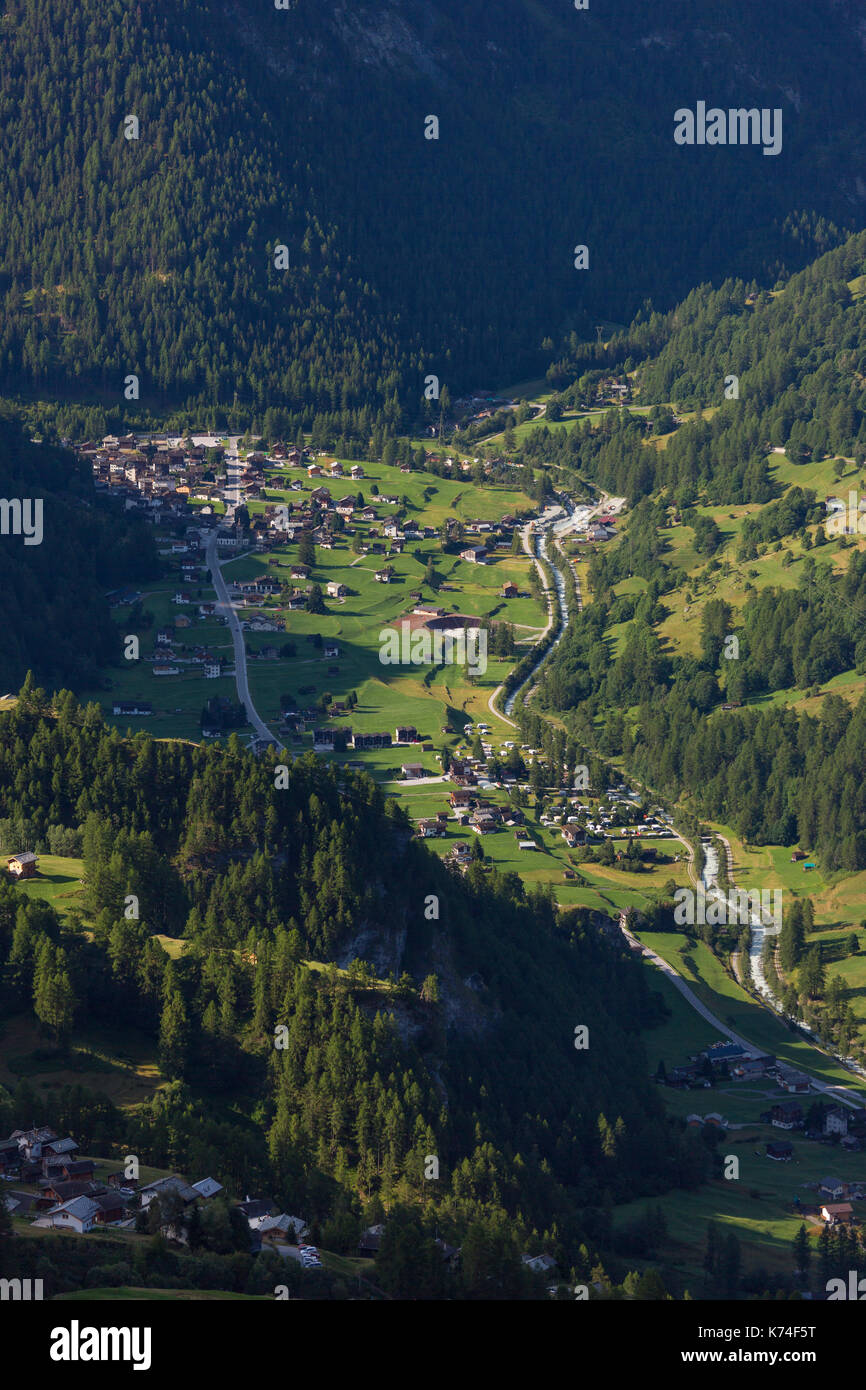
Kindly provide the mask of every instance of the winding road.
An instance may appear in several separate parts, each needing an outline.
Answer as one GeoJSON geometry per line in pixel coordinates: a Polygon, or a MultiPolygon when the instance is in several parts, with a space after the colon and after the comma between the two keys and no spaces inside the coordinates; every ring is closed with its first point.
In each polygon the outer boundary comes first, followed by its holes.
{"type": "Polygon", "coordinates": [[[276,745],[282,752],[284,747],[260,717],[253,702],[249,687],[245,642],[239,619],[229,597],[228,590],[217,554],[217,532],[209,533],[205,549],[205,557],[217,597],[217,613],[225,617],[231,631],[235,658],[235,674],[238,697],[257,736],[267,743],[276,745]]]}

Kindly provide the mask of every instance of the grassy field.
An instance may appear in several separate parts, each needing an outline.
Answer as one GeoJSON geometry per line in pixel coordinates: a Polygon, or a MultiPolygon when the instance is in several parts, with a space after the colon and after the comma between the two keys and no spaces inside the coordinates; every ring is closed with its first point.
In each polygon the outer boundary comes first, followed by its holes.
{"type": "Polygon", "coordinates": [[[725,970],[720,960],[700,940],[691,949],[681,933],[641,933],[639,938],[675,968],[714,1015],[748,1041],[793,1067],[828,1083],[842,1085],[866,1098],[866,1082],[811,1046],[805,1039],[795,1033],[781,1020],[749,996],[725,970]]]}
{"type": "Polygon", "coordinates": [[[116,1032],[82,1023],[74,1031],[68,1055],[62,1057],[46,1054],[46,1040],[40,1036],[36,1022],[32,1017],[17,1015],[0,1024],[0,1084],[12,1088],[24,1077],[36,1088],[55,1090],[65,1085],[80,1085],[103,1093],[120,1106],[135,1105],[147,1100],[163,1083],[156,1061],[153,1041],[125,1028],[121,1039],[116,1032]]]}
{"type": "Polygon", "coordinates": [[[82,895],[83,863],[80,859],[41,854],[38,861],[38,872],[35,878],[23,880],[19,885],[20,891],[30,898],[38,898],[47,901],[61,917],[65,917],[71,909],[80,908],[82,895]]]}
{"type": "MultiPolygon", "coordinates": [[[[716,1223],[722,1233],[733,1232],[740,1240],[744,1271],[760,1268],[785,1276],[793,1273],[792,1242],[804,1219],[814,1249],[819,1231],[818,1222],[808,1219],[793,1203],[797,1196],[803,1208],[814,1207],[818,1198],[814,1187],[825,1176],[862,1180],[865,1168],[861,1157],[793,1135],[794,1157],[788,1164],[767,1159],[763,1145],[779,1136],[779,1131],[762,1124],[750,1124],[739,1130],[724,1132],[719,1144],[719,1153],[739,1158],[739,1177],[735,1180],[716,1179],[696,1191],[679,1191],[668,1195],[663,1204],[667,1225],[667,1238],[661,1244],[659,1255],[676,1270],[694,1297],[704,1292],[702,1263],[709,1221],[716,1223]]],[[[621,1230],[659,1205],[655,1199],[643,1199],[614,1209],[614,1227],[621,1230]]],[[[726,1111],[720,1096],[716,1105],[705,1107],[726,1111]]]]}

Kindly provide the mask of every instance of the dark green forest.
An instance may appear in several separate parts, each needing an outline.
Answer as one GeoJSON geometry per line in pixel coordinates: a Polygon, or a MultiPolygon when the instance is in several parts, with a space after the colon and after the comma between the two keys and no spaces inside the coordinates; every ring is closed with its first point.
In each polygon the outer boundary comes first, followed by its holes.
{"type": "MultiPolygon", "coordinates": [[[[171,1085],[127,1116],[94,1099],[79,1102],[78,1142],[109,1153],[136,1152],[144,1162],[212,1172],[235,1195],[264,1188],[289,1210],[308,1211],[334,1249],[353,1250],[360,1229],[385,1203],[458,1244],[474,1233],[503,1263],[470,1262],[472,1287],[454,1286],[457,1297],[520,1292],[519,1246],[543,1238],[554,1243],[565,1269],[580,1265],[579,1249],[610,1245],[610,1208],[615,1202],[703,1181],[713,1166],[711,1149],[664,1116],[637,1033],[664,1017],[638,963],[608,941],[584,912],[558,913],[550,897],[476,864],[461,878],[412,839],[403,812],[365,776],[343,773],[309,755],[291,764],[287,787],[275,787],[274,757],[253,758],[235,737],[207,747],[121,736],[67,691],[50,700],[28,679],[14,710],[0,716],[0,814],[5,838],[44,849],[71,835],[85,858],[86,900],[62,922],[50,906],[11,885],[0,886],[0,957],[4,1015],[34,1010],[51,1047],[69,1046],[77,1019],[135,1031],[148,1038],[171,1085]],[[157,932],[184,937],[186,950],[173,960],[154,937],[157,932]],[[424,1178],[428,1155],[439,1157],[440,1179],[424,1178]],[[574,1044],[577,1025],[589,1028],[589,1048],[574,1044]],[[439,901],[437,919],[424,913],[432,895],[439,901]]],[[[422,1240],[394,1287],[413,1287],[425,1246],[422,1240]]],[[[18,1116],[34,1101],[25,1086],[10,1103],[18,1116]]]]}
{"type": "Polygon", "coordinates": [[[29,442],[15,419],[0,416],[0,499],[42,501],[42,543],[28,544],[22,534],[0,534],[0,590],[3,596],[3,620],[0,624],[0,686],[3,692],[15,690],[29,669],[45,684],[82,686],[98,678],[100,669],[119,658],[121,637],[111,620],[105,591],[153,576],[158,570],[151,528],[96,499],[88,466],[80,464],[69,449],[29,442]]]}
{"type": "MultiPolygon", "coordinates": [[[[699,414],[677,428],[662,451],[653,447],[654,419],[612,409],[596,431],[581,423],[557,434],[544,428],[529,436],[519,458],[528,470],[559,468],[567,478],[592,480],[635,501],[622,541],[592,558],[588,574],[594,602],[575,618],[545,672],[540,706],[563,713],[571,736],[605,756],[623,756],[634,773],[675,800],[685,791],[697,813],[731,824],[751,843],[811,844],[831,871],[866,867],[866,804],[860,771],[866,762],[866,707],[828,694],[818,716],[781,707],[720,709],[782,689],[814,690],[844,671],[866,672],[866,557],[856,550],[841,574],[820,562],[825,502],[809,485],[809,464],[838,455],[844,468],[866,464],[866,305],[858,281],[866,270],[866,235],[862,232],[791,279],[777,296],[754,296],[741,281],[695,291],[672,315],[649,322],[640,317],[611,349],[638,374],[642,401],[673,399],[699,414]],[[763,503],[742,525],[735,558],[744,565],[785,537],[799,537],[809,551],[797,587],[749,587],[739,620],[721,599],[705,605],[698,657],[672,654],[655,628],[667,615],[683,575],[667,561],[667,530],[674,516],[693,529],[696,551],[712,570],[722,533],[698,505],[763,503]],[[783,491],[772,483],[766,457],[776,446],[803,469],[803,482],[783,491]],[[720,402],[727,373],[739,375],[740,398],[722,402],[709,420],[700,409],[720,402]],[[633,574],[648,581],[642,594],[615,595],[614,586],[633,574]],[[612,658],[608,629],[627,622],[624,647],[612,658]],[[720,659],[729,633],[739,641],[737,661],[720,659]]],[[[588,387],[578,376],[562,393],[576,403],[588,387]]]]}
{"type": "Polygon", "coordinates": [[[852,221],[862,143],[850,98],[861,80],[855,33],[862,0],[825,14],[817,29],[809,6],[799,16],[785,0],[749,7],[712,0],[677,0],[656,17],[638,0],[580,13],[555,1],[504,0],[494,11],[475,0],[365,2],[336,13],[310,0],[279,10],[258,0],[166,0],[157,7],[92,0],[62,7],[10,0],[2,19],[0,206],[0,369],[4,393],[60,399],[59,430],[97,432],[107,418],[186,408],[209,423],[262,427],[264,414],[366,443],[374,423],[396,433],[420,413],[424,375],[432,370],[457,393],[546,369],[563,334],[594,342],[598,322],[628,322],[649,297],[664,311],[702,280],[740,274],[769,284],[836,242],[852,221]],[[710,94],[724,105],[752,102],[785,110],[784,150],[769,160],[757,148],[685,149],[673,143],[673,110],[710,94]],[[138,408],[122,397],[129,372],[141,380],[138,408]],[[590,246],[590,272],[574,270],[574,244],[590,246]],[[439,139],[424,138],[429,114],[439,117],[439,139]],[[276,246],[287,247],[288,269],[275,268],[276,246]]]}

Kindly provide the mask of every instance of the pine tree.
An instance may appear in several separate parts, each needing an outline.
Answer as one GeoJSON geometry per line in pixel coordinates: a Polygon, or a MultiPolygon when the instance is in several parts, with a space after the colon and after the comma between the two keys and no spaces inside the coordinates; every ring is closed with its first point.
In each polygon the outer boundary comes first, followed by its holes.
{"type": "Polygon", "coordinates": [[[160,1022],[159,1049],[160,1068],[164,1075],[170,1079],[182,1077],[186,1063],[189,1040],[189,1026],[186,1008],[179,989],[174,989],[169,994],[164,1005],[160,1022]]]}
{"type": "Polygon", "coordinates": [[[794,1266],[795,1272],[807,1282],[811,1259],[811,1249],[805,1224],[801,1224],[795,1236],[793,1243],[794,1266]]]}

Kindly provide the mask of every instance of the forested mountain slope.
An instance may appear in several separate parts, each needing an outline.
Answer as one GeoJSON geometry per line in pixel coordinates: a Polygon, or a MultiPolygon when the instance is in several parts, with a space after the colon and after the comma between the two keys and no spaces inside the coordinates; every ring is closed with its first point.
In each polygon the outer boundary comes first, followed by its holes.
{"type": "MultiPolygon", "coordinates": [[[[77,1020],[144,1031],[172,1085],[131,1117],[97,1106],[78,1118],[80,1142],[129,1146],[148,1163],[207,1168],[239,1194],[260,1188],[329,1227],[334,1247],[353,1250],[361,1218],[378,1203],[410,1202],[424,1226],[460,1243],[473,1224],[501,1243],[499,1266],[483,1271],[492,1293],[520,1290],[518,1242],[546,1229],[570,1268],[582,1243],[607,1240],[610,1202],[701,1181],[710,1168],[707,1148],[664,1117],[637,1034],[661,1018],[639,962],[607,940],[581,913],[559,914],[543,892],[526,893],[519,880],[475,867],[462,879],[412,838],[402,812],[371,783],[306,756],[290,766],[288,787],[276,788],[272,760],[243,753],[234,735],[224,747],[123,739],[66,693],[49,702],[28,684],[14,710],[0,716],[0,818],[3,834],[41,848],[58,825],[81,834],[87,889],[82,903],[62,923],[47,904],[0,884],[0,976],[5,1014],[34,1010],[55,1043],[68,1044],[77,1020]],[[154,933],[184,934],[185,952],[171,960],[154,933]],[[372,969],[330,967],[350,963],[362,931],[372,969]],[[424,1177],[428,1155],[439,1158],[440,1178],[424,1177]],[[139,919],[125,915],[131,892],[139,905],[139,919]],[[588,1027],[588,1047],[574,1043],[578,1026],[588,1027]],[[432,894],[438,901],[438,918],[424,914],[432,894]]],[[[402,1276],[416,1297],[423,1240],[402,1276]]]]}
{"type": "Polygon", "coordinates": [[[634,504],[623,535],[594,556],[588,571],[593,602],[574,620],[545,673],[539,698],[548,708],[566,712],[570,732],[607,755],[622,755],[638,776],[674,797],[685,791],[700,814],[734,826],[748,842],[810,845],[830,871],[866,868],[866,801],[858,771],[866,757],[866,704],[859,679],[866,671],[866,561],[861,534],[827,535],[829,488],[863,497],[866,456],[866,234],[860,233],[789,280],[776,295],[749,295],[742,281],[698,289],[669,315],[639,320],[605,349],[606,368],[572,361],[573,380],[562,390],[566,403],[580,399],[586,374],[629,369],[642,401],[675,399],[680,406],[716,407],[676,426],[666,406],[653,418],[613,409],[596,429],[587,421],[556,433],[542,428],[527,438],[521,461],[534,468],[547,464],[629,496],[634,504]],[[820,707],[790,708],[834,678],[848,676],[850,689],[827,692],[820,707]],[[739,378],[739,399],[723,399],[727,373],[739,378]],[[737,638],[735,658],[723,655],[729,637],[737,638]]]}
{"type": "Polygon", "coordinates": [[[395,424],[418,404],[427,370],[459,388],[543,367],[542,340],[573,327],[593,338],[596,320],[628,319],[648,294],[662,308],[702,279],[736,273],[770,280],[863,219],[862,140],[855,117],[866,29],[866,0],[814,5],[773,0],[756,7],[702,0],[648,6],[641,0],[577,11],[560,0],[505,0],[493,9],[477,0],[383,0],[328,6],[305,0],[279,10],[258,0],[164,0],[158,7],[86,0],[73,7],[10,0],[2,19],[0,214],[1,365],[6,392],[22,387],[122,402],[123,379],[135,372],[147,408],[188,400],[245,410],[342,415],[340,432],[369,431],[371,410],[395,424]],[[759,148],[684,148],[673,143],[674,110],[697,101],[783,110],[783,151],[765,158],[759,148]],[[590,273],[573,269],[575,244],[590,246],[590,273]],[[290,269],[274,269],[275,245],[289,247],[290,269]],[[424,139],[425,117],[440,120],[439,140],[424,139]],[[127,116],[138,117],[138,139],[125,139],[127,116]]]}

